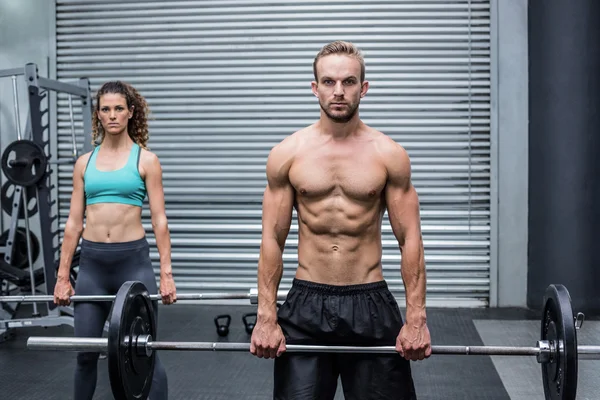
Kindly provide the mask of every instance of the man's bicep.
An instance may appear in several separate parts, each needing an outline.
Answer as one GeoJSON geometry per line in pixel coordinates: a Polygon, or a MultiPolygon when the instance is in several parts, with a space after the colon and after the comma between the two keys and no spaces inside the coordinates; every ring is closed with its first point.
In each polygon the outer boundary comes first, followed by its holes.
{"type": "Polygon", "coordinates": [[[278,243],[282,246],[286,240],[291,224],[294,201],[294,192],[291,184],[283,182],[273,181],[268,183],[264,193],[262,217],[263,225],[263,237],[276,239],[278,243]]]}
{"type": "Polygon", "coordinates": [[[294,201],[294,190],[289,178],[289,174],[292,156],[289,142],[284,141],[273,148],[268,157],[266,165],[266,174],[267,182],[263,197],[262,218],[263,240],[273,238],[277,240],[279,245],[282,247],[290,228],[294,201]]]}
{"type": "Polygon", "coordinates": [[[411,183],[408,187],[389,185],[386,191],[386,203],[388,215],[393,232],[402,246],[406,238],[419,237],[421,234],[419,200],[418,195],[411,183]]]}
{"type": "Polygon", "coordinates": [[[410,161],[403,148],[397,155],[388,165],[388,181],[386,187],[386,205],[393,232],[402,246],[406,238],[421,238],[420,211],[419,198],[416,190],[412,183],[410,161]]]}

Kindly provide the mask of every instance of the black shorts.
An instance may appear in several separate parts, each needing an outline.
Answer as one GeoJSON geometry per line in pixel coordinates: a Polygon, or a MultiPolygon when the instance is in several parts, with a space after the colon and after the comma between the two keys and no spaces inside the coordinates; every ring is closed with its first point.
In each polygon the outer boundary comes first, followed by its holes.
{"type": "MultiPolygon", "coordinates": [[[[403,323],[398,306],[385,281],[349,286],[333,286],[294,279],[292,287],[278,311],[278,320],[288,344],[368,346],[394,346],[403,323]]],[[[288,352],[274,360],[274,400],[314,399],[325,400],[334,398],[340,377],[345,400],[388,400],[415,400],[416,396],[409,361],[397,354],[351,353],[298,353],[288,352]]]]}

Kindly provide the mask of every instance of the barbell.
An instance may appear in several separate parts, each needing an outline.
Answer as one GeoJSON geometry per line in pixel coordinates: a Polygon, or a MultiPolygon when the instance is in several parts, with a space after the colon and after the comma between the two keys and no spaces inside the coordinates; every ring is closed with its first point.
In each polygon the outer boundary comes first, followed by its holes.
{"type": "MultiPolygon", "coordinates": [[[[151,298],[145,286],[141,282],[129,281],[121,286],[113,303],[108,334],[108,338],[29,337],[26,348],[33,350],[107,352],[109,377],[113,395],[116,400],[144,400],[148,398],[155,364],[155,351],[161,350],[200,351],[237,351],[250,352],[250,343],[181,342],[155,341],[157,329],[151,298]]],[[[549,285],[545,292],[541,326],[541,337],[533,347],[493,346],[432,346],[432,355],[467,355],[534,356],[541,365],[545,398],[549,400],[563,400],[575,398],[577,386],[578,359],[599,359],[600,346],[578,346],[576,331],[583,320],[583,314],[578,314],[578,327],[573,314],[569,293],[563,285],[549,285]]],[[[351,346],[286,345],[287,352],[397,353],[394,346],[361,347],[351,346]]]]}
{"type": "MultiPolygon", "coordinates": [[[[250,300],[250,304],[258,304],[258,290],[253,288],[247,293],[186,293],[177,295],[177,301],[202,300],[228,300],[235,299],[250,300]]],[[[10,296],[0,296],[0,302],[9,303],[33,303],[54,301],[54,297],[50,295],[14,295],[10,296]]],[[[94,302],[113,301],[119,296],[111,295],[74,295],[69,298],[71,302],[94,302]]],[[[162,299],[161,295],[156,294],[147,296],[149,300],[157,301],[162,299]]],[[[277,300],[285,300],[287,293],[283,291],[278,291],[277,300]]]]}

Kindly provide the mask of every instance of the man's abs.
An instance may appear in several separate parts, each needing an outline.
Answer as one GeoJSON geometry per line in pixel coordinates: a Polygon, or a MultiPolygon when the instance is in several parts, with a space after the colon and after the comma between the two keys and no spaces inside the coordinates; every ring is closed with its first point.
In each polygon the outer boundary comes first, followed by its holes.
{"type": "Polygon", "coordinates": [[[86,222],[82,237],[87,240],[97,242],[127,242],[140,239],[145,236],[145,231],[141,222],[141,211],[140,207],[123,204],[113,203],[101,203],[92,205],[86,206],[86,222]]]}
{"type": "Polygon", "coordinates": [[[365,214],[357,220],[353,221],[349,220],[347,216],[337,215],[334,221],[327,215],[314,215],[304,221],[300,220],[299,233],[297,278],[310,281],[335,285],[345,285],[375,282],[383,279],[381,264],[381,252],[380,213],[373,210],[365,210],[365,214]]]}

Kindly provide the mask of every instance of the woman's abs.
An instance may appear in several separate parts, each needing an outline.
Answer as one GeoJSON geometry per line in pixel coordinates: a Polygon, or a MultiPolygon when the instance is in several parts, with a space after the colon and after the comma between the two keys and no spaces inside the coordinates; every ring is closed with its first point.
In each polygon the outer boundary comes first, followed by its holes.
{"type": "Polygon", "coordinates": [[[94,242],[128,242],[140,239],[146,235],[141,220],[141,207],[114,203],[101,203],[86,206],[86,222],[82,237],[87,240],[94,242]]]}

